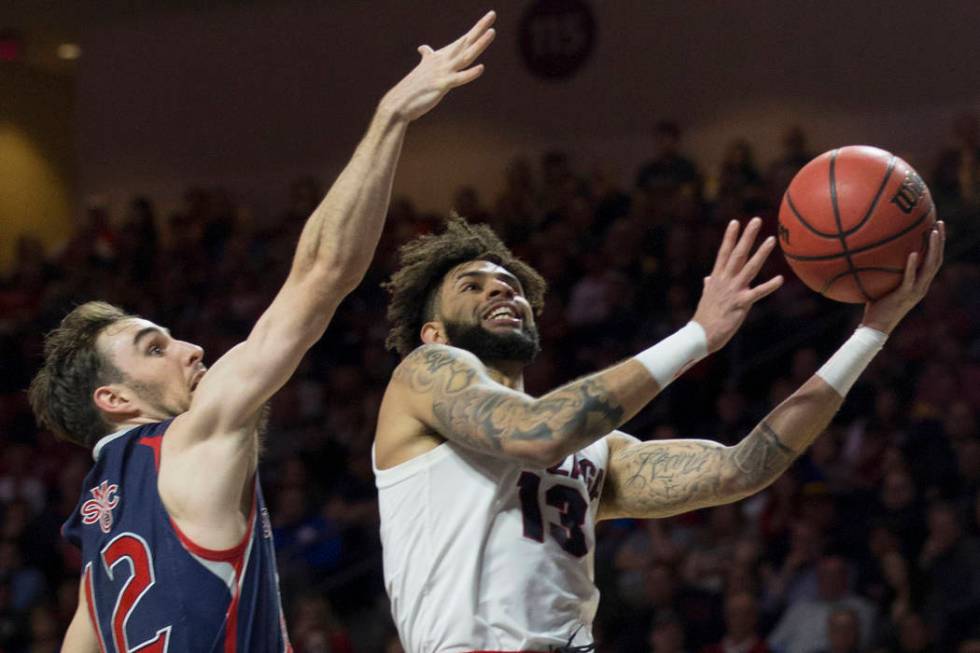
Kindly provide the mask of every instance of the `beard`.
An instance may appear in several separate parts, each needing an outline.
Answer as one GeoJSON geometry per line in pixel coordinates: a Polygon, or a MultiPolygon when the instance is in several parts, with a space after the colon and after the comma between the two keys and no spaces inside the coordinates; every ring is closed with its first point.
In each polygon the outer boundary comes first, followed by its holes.
{"type": "Polygon", "coordinates": [[[479,324],[467,324],[460,322],[443,321],[450,345],[469,351],[484,361],[495,360],[505,360],[531,363],[540,351],[539,335],[535,325],[530,325],[517,331],[499,334],[488,331],[479,324]]]}
{"type": "Polygon", "coordinates": [[[139,398],[148,404],[157,411],[169,417],[175,417],[185,412],[189,409],[189,401],[187,406],[181,406],[173,405],[166,401],[164,397],[164,389],[163,385],[154,384],[141,382],[131,378],[126,378],[124,382],[136,393],[139,398]]]}

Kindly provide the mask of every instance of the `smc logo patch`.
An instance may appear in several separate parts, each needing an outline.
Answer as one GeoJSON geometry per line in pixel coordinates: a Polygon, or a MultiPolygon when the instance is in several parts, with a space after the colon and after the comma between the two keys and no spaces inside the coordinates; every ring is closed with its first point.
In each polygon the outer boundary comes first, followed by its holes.
{"type": "Polygon", "coordinates": [[[90,525],[98,522],[103,533],[109,533],[113,522],[112,511],[119,503],[118,490],[118,485],[114,484],[110,485],[104,479],[101,484],[91,489],[92,498],[83,503],[80,510],[83,524],[90,525]]]}

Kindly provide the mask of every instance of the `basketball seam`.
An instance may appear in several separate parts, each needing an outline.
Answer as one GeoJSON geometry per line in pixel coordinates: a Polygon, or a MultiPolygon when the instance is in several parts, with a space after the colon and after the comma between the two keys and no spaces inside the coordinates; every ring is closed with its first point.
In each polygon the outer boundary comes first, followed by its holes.
{"type": "MultiPolygon", "coordinates": [[[[867,267],[858,267],[857,272],[886,272],[891,273],[904,274],[904,269],[898,268],[869,266],[867,267]]],[[[848,269],[843,272],[839,273],[828,280],[820,291],[820,294],[824,294],[829,290],[831,286],[842,278],[851,273],[848,269]]]]}
{"type": "Polygon", "coordinates": [[[836,160],[839,153],[839,149],[835,149],[831,156],[829,168],[829,178],[831,199],[834,217],[838,232],[841,245],[848,269],[853,276],[858,289],[865,298],[869,301],[872,299],[866,290],[859,276],[856,271],[847,242],[847,238],[843,228],[839,209],[836,185],[836,160]]]}
{"type": "MultiPolygon", "coordinates": [[[[935,209],[935,205],[930,202],[930,208],[914,222],[905,228],[894,234],[885,238],[866,245],[848,250],[851,255],[862,253],[888,243],[901,237],[913,230],[929,217],[935,209]]],[[[845,255],[845,252],[822,255],[796,255],[784,252],[784,256],[790,259],[802,261],[821,261],[832,260],[845,255]]]]}
{"type": "Polygon", "coordinates": [[[882,181],[874,197],[871,205],[865,215],[859,223],[845,233],[845,235],[850,235],[854,233],[864,225],[871,217],[895,168],[897,157],[892,156],[889,162],[884,179],[882,181]]]}
{"type": "Polygon", "coordinates": [[[823,232],[810,225],[797,209],[792,199],[791,194],[787,190],[787,202],[790,209],[801,225],[814,234],[821,237],[829,239],[837,239],[839,234],[823,232]]]}
{"type": "Polygon", "coordinates": [[[868,210],[860,221],[849,230],[836,233],[823,232],[817,229],[806,220],[796,206],[789,191],[786,192],[787,203],[792,213],[802,226],[814,234],[821,237],[835,240],[839,238],[839,233],[843,233],[846,237],[858,231],[871,217],[895,168],[897,157],[892,156],[890,160],[884,177],[876,193],[868,210]]]}

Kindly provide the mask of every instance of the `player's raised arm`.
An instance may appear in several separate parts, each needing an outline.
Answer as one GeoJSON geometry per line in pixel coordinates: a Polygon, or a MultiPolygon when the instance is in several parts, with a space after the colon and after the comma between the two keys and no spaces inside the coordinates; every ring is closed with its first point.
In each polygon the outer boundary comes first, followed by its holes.
{"type": "MultiPolygon", "coordinates": [[[[440,436],[476,450],[547,467],[604,436],[631,418],[681,372],[699,359],[723,346],[740,326],[752,304],[777,289],[782,280],[778,277],[753,288],[749,286],[774,246],[774,239],[767,239],[753,254],[751,250],[762,222],[754,218],[740,236],[738,222],[732,222],[726,233],[711,275],[705,282],[705,292],[692,322],[678,332],[631,359],[568,384],[536,399],[494,381],[483,362],[474,355],[459,348],[434,343],[419,348],[406,357],[394,374],[386,401],[408,407],[410,415],[440,436]]],[[[524,302],[517,289],[504,292],[516,306],[524,302]]],[[[451,284],[444,292],[455,292],[451,284]]]]}
{"type": "Polygon", "coordinates": [[[946,229],[940,221],[930,237],[927,255],[922,268],[918,270],[918,253],[910,254],[902,285],[890,294],[867,306],[861,327],[806,383],[778,406],[739,443],[728,447],[705,440],[674,440],[642,442],[624,434],[617,434],[610,438],[610,462],[599,510],[600,519],[623,517],[644,518],[663,517],[695,509],[737,501],[766,487],[787,469],[826,428],[842,403],[847,392],[899,322],[923,297],[941,264],[946,229]]]}
{"type": "Polygon", "coordinates": [[[223,434],[235,434],[254,423],[258,409],[289,379],[305,353],[323,334],[339,302],[360,283],[370,263],[383,226],[396,167],[408,124],[433,109],[451,89],[468,83],[481,75],[484,66],[473,64],[493,40],[495,14],[491,11],[455,42],[435,51],[427,46],[420,46],[421,61],[413,70],[384,95],[361,142],[348,163],[302,230],[289,275],[278,295],[258,321],[246,341],[229,351],[204,377],[196,391],[192,407],[185,419],[194,421],[192,428],[181,428],[179,432],[202,438],[223,434]]]}

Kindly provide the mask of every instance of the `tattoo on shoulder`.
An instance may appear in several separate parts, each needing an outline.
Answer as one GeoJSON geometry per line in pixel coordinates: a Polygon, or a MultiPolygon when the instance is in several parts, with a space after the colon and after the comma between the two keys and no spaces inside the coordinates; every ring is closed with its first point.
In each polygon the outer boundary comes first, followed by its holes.
{"type": "Polygon", "coordinates": [[[461,391],[472,384],[477,372],[470,366],[460,361],[457,355],[448,348],[440,347],[420,347],[411,353],[395,371],[394,377],[405,384],[413,391],[419,393],[432,392],[436,383],[441,391],[451,393],[461,391]]]}
{"type": "Polygon", "coordinates": [[[609,392],[600,380],[593,378],[584,379],[554,391],[537,400],[514,392],[479,384],[479,370],[448,348],[436,347],[422,347],[410,354],[394,374],[414,392],[431,396],[433,414],[445,431],[465,444],[484,449],[501,450],[507,440],[547,440],[562,437],[585,444],[595,439],[591,434],[610,431],[618,426],[624,415],[624,409],[609,396],[609,392]]]}

